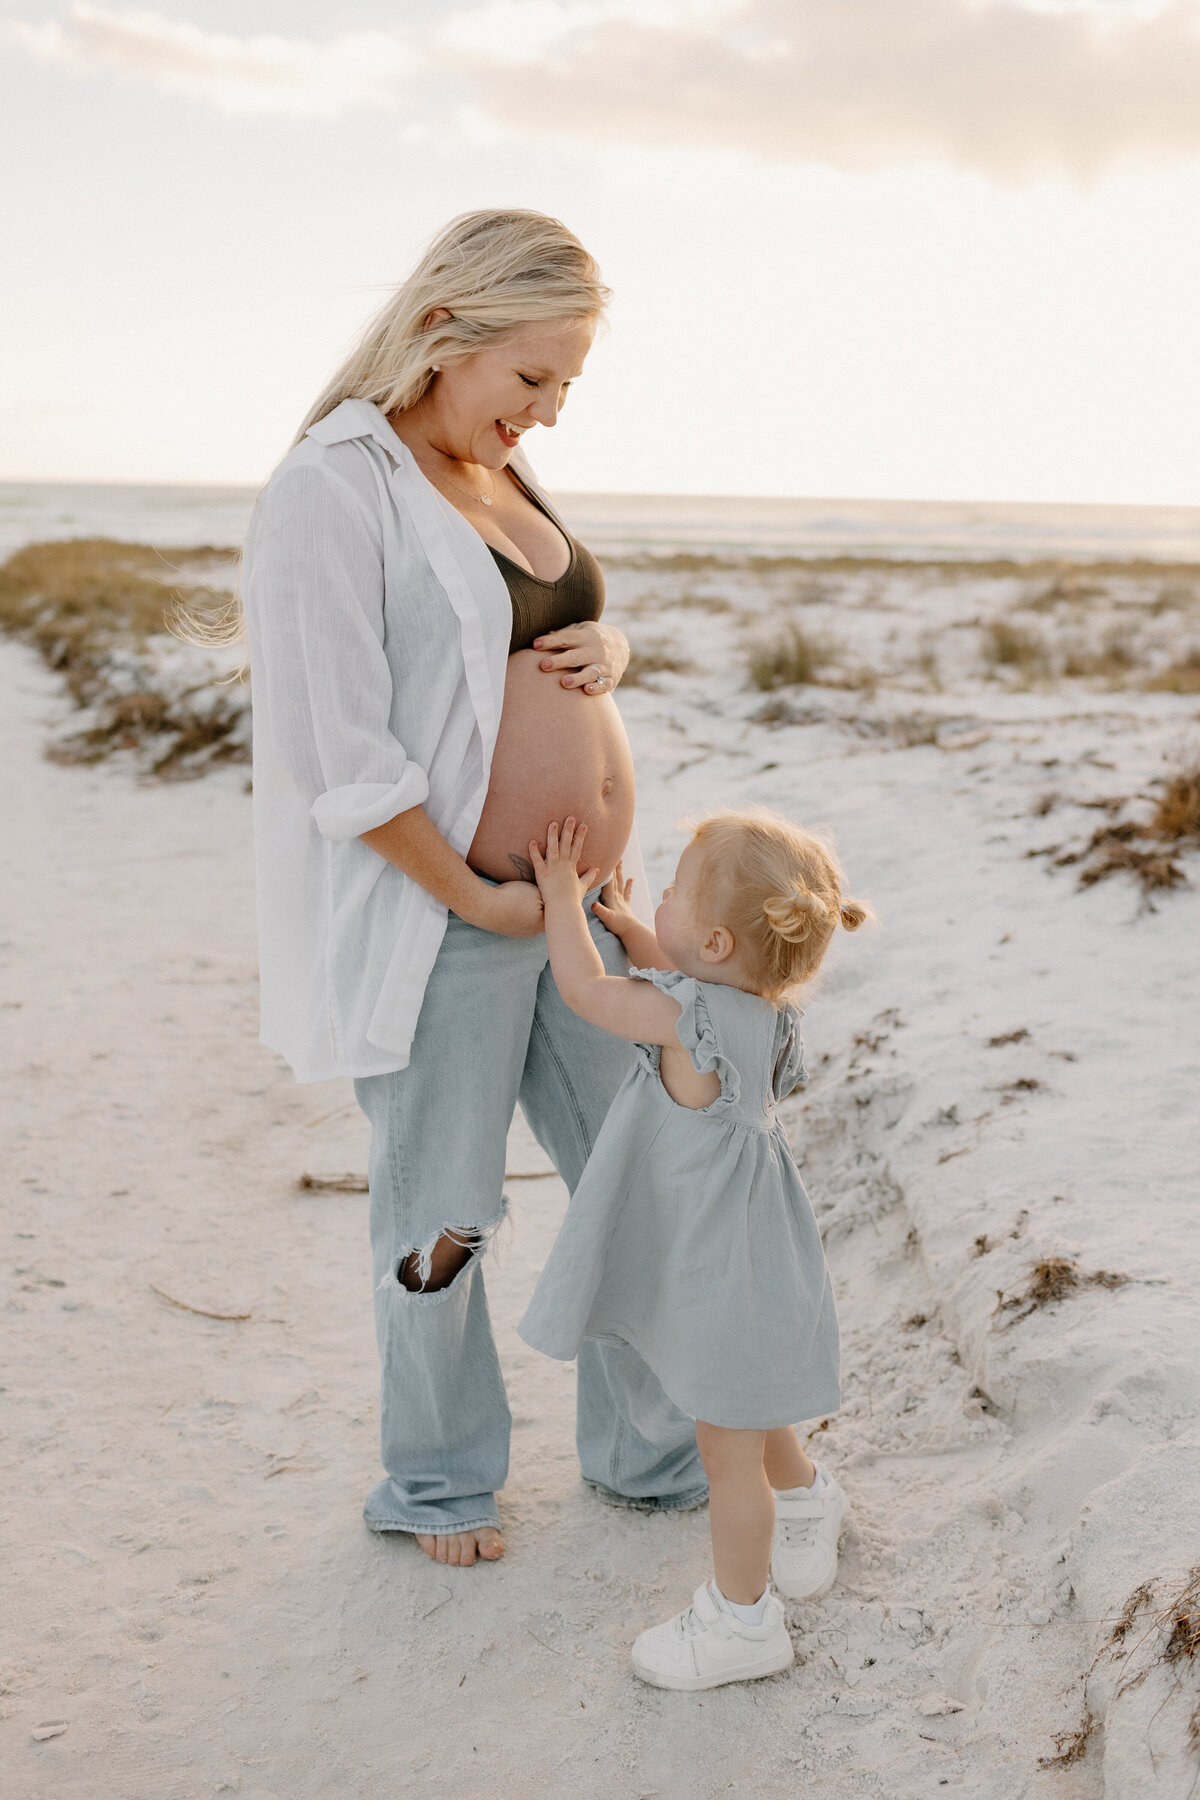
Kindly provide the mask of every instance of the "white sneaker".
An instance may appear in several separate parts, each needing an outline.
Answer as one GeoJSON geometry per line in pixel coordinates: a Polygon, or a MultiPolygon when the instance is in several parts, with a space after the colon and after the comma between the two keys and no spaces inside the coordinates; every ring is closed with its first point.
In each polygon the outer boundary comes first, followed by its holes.
{"type": "Polygon", "coordinates": [[[672,1620],[641,1633],[632,1649],[633,1670],[643,1681],[660,1688],[694,1691],[736,1681],[755,1679],[781,1671],[793,1661],[794,1649],[784,1623],[783,1608],[774,1596],[768,1596],[763,1623],[755,1627],[738,1621],[714,1583],[702,1584],[694,1594],[692,1605],[672,1620]]]}
{"type": "Polygon", "coordinates": [[[790,1599],[819,1598],[831,1591],[838,1569],[838,1538],[847,1507],[845,1493],[828,1474],[820,1490],[791,1490],[785,1495],[775,1494],[776,1520],[771,1567],[772,1581],[779,1592],[790,1599]]]}

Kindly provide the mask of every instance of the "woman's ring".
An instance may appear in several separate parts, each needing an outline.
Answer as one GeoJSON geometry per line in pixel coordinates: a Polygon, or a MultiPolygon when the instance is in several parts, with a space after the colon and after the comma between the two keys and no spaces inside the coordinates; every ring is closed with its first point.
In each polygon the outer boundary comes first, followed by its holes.
{"type": "Polygon", "coordinates": [[[605,685],[605,679],[599,665],[594,664],[590,666],[595,670],[595,678],[593,684],[602,687],[605,685]]]}

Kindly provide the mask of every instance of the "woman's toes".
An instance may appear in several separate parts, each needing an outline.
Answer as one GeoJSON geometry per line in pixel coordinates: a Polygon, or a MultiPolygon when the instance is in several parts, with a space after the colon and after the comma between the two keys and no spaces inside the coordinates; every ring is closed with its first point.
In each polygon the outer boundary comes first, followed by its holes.
{"type": "Polygon", "coordinates": [[[436,1536],[414,1533],[415,1540],[426,1555],[437,1562],[451,1566],[471,1566],[478,1558],[490,1561],[498,1560],[504,1553],[503,1539],[495,1528],[486,1527],[476,1531],[436,1536]]]}

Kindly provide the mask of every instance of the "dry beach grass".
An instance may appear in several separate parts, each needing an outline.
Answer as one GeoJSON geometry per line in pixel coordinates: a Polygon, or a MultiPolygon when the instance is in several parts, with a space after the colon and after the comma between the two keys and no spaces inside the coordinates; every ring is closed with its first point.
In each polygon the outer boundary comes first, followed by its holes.
{"type": "Polygon", "coordinates": [[[71,697],[87,718],[60,736],[52,752],[62,761],[92,763],[118,750],[138,751],[150,772],[167,777],[196,776],[213,763],[248,760],[246,697],[221,684],[212,665],[192,660],[181,668],[170,638],[170,626],[182,611],[216,620],[225,614],[236,573],[236,557],[207,545],[168,550],[98,538],[34,544],[21,548],[0,567],[0,628],[30,644],[64,680],[71,697]]]}

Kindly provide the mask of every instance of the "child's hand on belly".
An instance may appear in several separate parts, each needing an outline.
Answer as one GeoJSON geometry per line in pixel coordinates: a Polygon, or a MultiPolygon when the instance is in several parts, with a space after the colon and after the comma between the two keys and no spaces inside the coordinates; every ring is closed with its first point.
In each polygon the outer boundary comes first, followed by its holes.
{"type": "Polygon", "coordinates": [[[535,840],[529,844],[530,858],[541,895],[546,906],[578,906],[599,875],[599,870],[593,866],[580,874],[578,864],[583,854],[588,827],[568,817],[560,830],[557,822],[551,822],[547,829],[546,849],[543,856],[535,840]]]}

